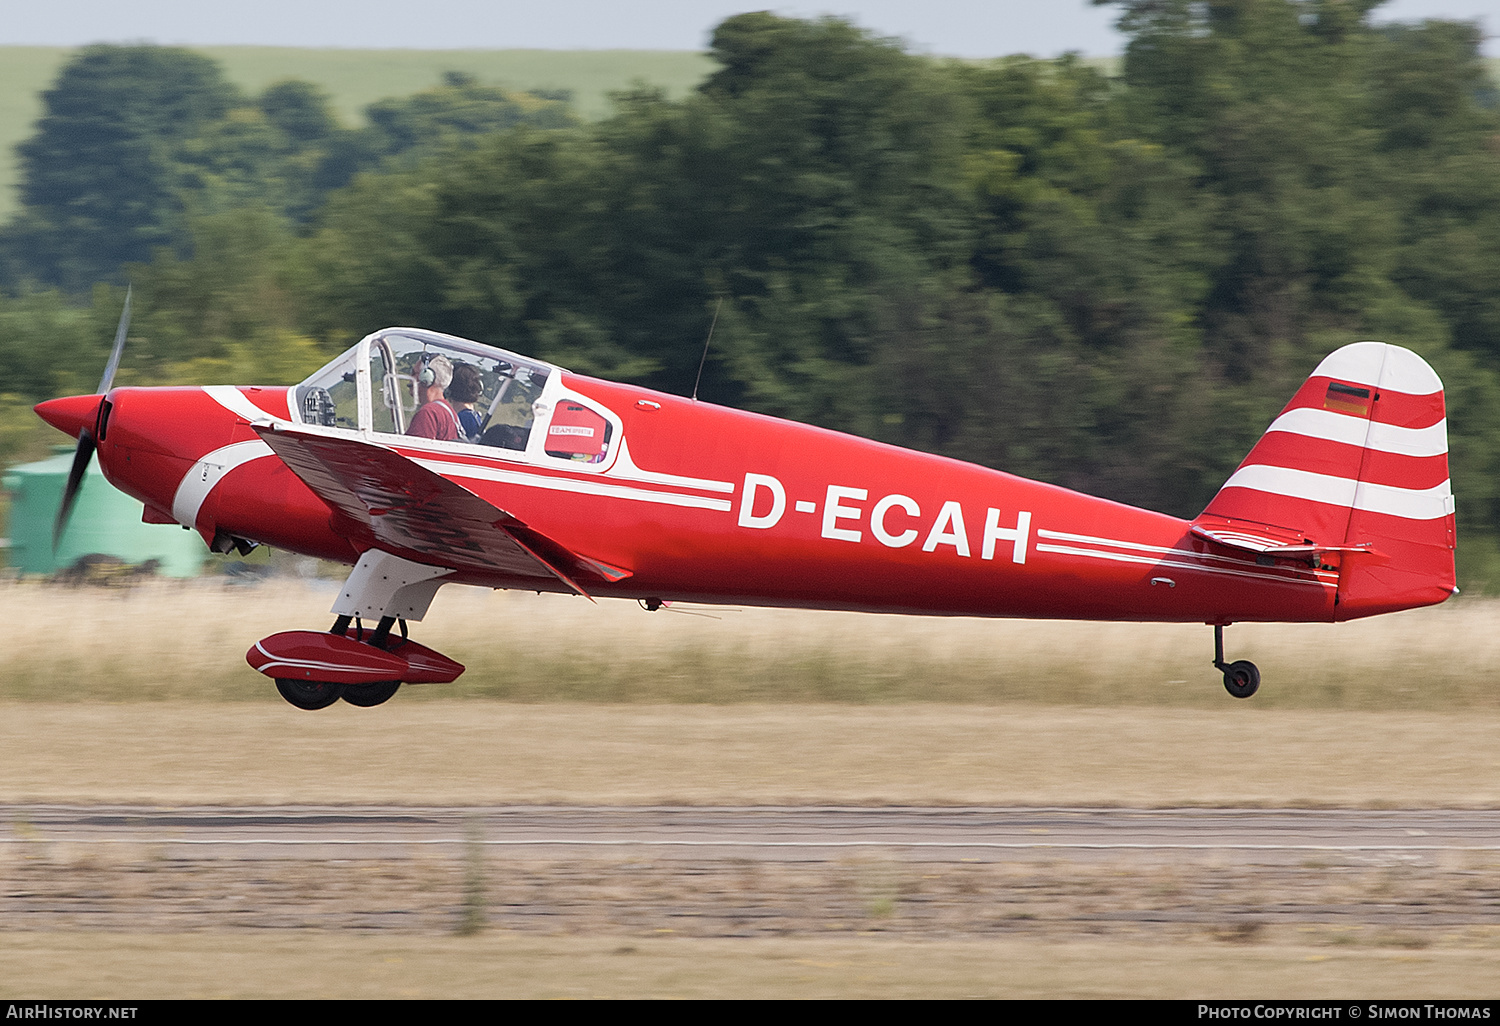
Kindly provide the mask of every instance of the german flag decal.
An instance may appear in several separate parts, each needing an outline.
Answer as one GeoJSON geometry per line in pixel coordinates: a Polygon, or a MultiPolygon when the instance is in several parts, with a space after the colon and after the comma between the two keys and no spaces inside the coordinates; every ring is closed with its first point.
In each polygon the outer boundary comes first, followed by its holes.
{"type": "Polygon", "coordinates": [[[1369,388],[1333,382],[1329,383],[1323,405],[1325,409],[1356,416],[1365,417],[1369,415],[1370,399],[1371,392],[1369,388]]]}

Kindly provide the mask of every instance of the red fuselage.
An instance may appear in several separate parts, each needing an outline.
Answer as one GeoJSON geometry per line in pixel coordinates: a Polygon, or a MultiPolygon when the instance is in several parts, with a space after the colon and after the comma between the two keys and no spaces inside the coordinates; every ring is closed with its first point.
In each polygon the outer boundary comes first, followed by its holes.
{"type": "MultiPolygon", "coordinates": [[[[1385,609],[1338,612],[1339,570],[1229,553],[1192,535],[1189,522],[941,457],[631,386],[564,374],[566,388],[618,414],[624,444],[607,468],[528,460],[524,453],[378,434],[359,434],[435,471],[583,557],[630,571],[622,580],[592,584],[591,594],[636,598],[926,614],[1223,623],[1239,621],[1330,621],[1385,609]]],[[[146,519],[190,525],[209,541],[225,534],[348,564],[361,556],[331,509],[262,442],[251,421],[292,418],[290,389],[276,388],[116,388],[108,394],[98,452],[108,480],[146,504],[146,519]]],[[[453,579],[492,587],[538,587],[537,583],[469,571],[453,579]]],[[[51,416],[43,416],[76,434],[61,413],[51,416]]]]}

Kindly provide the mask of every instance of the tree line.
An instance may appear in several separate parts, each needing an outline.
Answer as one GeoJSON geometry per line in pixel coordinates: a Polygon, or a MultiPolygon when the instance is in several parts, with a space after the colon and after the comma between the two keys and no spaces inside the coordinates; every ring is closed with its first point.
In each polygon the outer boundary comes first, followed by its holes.
{"type": "MultiPolygon", "coordinates": [[[[612,116],[584,124],[561,95],[511,93],[453,75],[436,89],[372,106],[364,128],[342,127],[314,86],[292,82],[240,97],[206,58],[160,47],[98,47],[80,51],[45,97],[45,114],[21,152],[22,210],[0,235],[0,372],[12,406],[92,382],[127,277],[141,299],[128,360],[135,381],[289,381],[380,325],[415,324],[477,338],[587,372],[688,393],[710,319],[720,311],[700,396],[952,456],[1181,515],[1196,515],[1322,355],[1352,340],[1380,338],[1420,351],[1446,380],[1464,580],[1500,582],[1500,98],[1481,57],[1478,26],[1454,21],[1373,26],[1370,0],[1126,0],[1116,3],[1129,43],[1117,77],[1076,58],[957,61],[918,55],[839,19],[793,20],[762,13],[730,17],[712,35],[713,75],[679,101],[645,87],[616,96],[612,116]]],[[[14,421],[0,403],[0,448],[14,421]]]]}

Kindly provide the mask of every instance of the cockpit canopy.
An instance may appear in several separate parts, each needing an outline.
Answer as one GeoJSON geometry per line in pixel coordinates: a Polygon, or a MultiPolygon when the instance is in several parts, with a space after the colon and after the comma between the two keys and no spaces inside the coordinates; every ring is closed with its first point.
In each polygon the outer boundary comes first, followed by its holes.
{"type": "Polygon", "coordinates": [[[434,379],[434,369],[441,368],[440,379],[451,369],[455,380],[462,379],[467,388],[449,387],[445,400],[461,420],[456,444],[482,446],[598,467],[607,461],[619,429],[618,418],[593,402],[563,391],[560,368],[486,345],[423,329],[389,328],[373,334],[305,380],[295,391],[295,413],[304,423],[384,435],[407,435],[434,379]],[[534,437],[534,429],[543,420],[546,426],[534,437]]]}

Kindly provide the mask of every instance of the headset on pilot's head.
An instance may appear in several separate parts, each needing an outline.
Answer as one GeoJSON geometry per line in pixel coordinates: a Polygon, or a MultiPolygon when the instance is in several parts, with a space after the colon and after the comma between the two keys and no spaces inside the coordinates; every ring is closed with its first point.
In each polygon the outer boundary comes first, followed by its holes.
{"type": "Polygon", "coordinates": [[[424,387],[436,384],[445,390],[451,382],[453,373],[453,365],[447,357],[440,353],[424,352],[417,361],[417,380],[424,387]]]}

